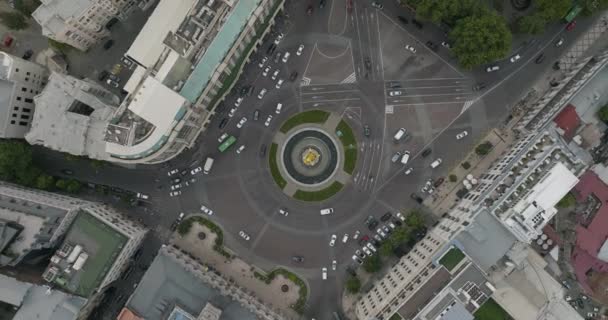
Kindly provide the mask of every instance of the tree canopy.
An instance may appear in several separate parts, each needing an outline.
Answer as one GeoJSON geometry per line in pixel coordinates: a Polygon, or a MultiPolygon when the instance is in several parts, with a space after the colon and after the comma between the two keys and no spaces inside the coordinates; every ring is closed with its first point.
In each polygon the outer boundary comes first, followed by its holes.
{"type": "Polygon", "coordinates": [[[379,255],[375,254],[371,256],[367,258],[366,258],[363,264],[363,268],[366,272],[371,273],[379,272],[382,267],[382,262],[379,255]]]}
{"type": "Polygon", "coordinates": [[[361,287],[361,283],[358,277],[354,276],[355,275],[350,275],[347,280],[346,283],[346,288],[348,292],[352,294],[357,293],[358,293],[361,287]]]}

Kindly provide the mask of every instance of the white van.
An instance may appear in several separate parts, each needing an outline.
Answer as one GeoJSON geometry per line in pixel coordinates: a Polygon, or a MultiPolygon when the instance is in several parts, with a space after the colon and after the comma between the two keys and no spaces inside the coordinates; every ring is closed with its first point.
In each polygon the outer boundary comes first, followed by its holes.
{"type": "Polygon", "coordinates": [[[210,171],[213,165],[214,161],[214,159],[210,157],[207,157],[206,161],[203,168],[204,174],[209,174],[210,171]]]}
{"type": "Polygon", "coordinates": [[[320,212],[321,215],[328,215],[334,212],[334,209],[332,208],[324,208],[326,209],[321,209],[320,212]]]}
{"type": "Polygon", "coordinates": [[[280,113],[282,109],[282,103],[278,103],[276,107],[275,113],[277,114],[281,114],[280,113]]]}
{"type": "Polygon", "coordinates": [[[434,169],[435,168],[436,168],[442,163],[442,159],[440,158],[438,158],[430,164],[430,167],[434,169]]]}
{"type": "Polygon", "coordinates": [[[401,163],[404,165],[408,163],[410,157],[410,153],[409,151],[405,151],[401,159],[401,163]]]}
{"type": "Polygon", "coordinates": [[[406,129],[404,128],[400,128],[396,133],[394,136],[394,140],[397,141],[398,141],[403,138],[406,133],[406,129]]]}

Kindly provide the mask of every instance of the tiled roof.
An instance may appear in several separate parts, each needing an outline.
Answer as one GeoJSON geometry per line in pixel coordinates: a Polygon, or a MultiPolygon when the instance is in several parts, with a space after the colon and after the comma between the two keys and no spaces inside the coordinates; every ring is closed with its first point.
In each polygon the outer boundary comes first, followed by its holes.
{"type": "Polygon", "coordinates": [[[567,105],[554,119],[555,124],[564,131],[564,139],[569,140],[574,136],[576,131],[580,125],[580,119],[578,115],[574,106],[572,105],[567,105]]]}

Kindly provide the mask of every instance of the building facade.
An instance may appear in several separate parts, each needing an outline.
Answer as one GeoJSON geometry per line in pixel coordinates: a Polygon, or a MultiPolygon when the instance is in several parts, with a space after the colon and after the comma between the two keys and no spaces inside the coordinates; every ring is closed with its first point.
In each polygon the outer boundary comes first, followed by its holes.
{"type": "Polygon", "coordinates": [[[71,76],[53,72],[49,78],[49,82],[41,93],[34,98],[36,108],[30,130],[25,137],[29,144],[42,145],[48,148],[78,156],[86,156],[93,159],[108,160],[109,156],[105,151],[105,146],[103,142],[107,125],[119,104],[119,98],[100,85],[92,81],[77,79],[71,76]]]}
{"type": "Polygon", "coordinates": [[[104,38],[109,37],[110,33],[106,26],[113,18],[126,19],[128,13],[135,8],[139,0],[41,0],[41,5],[32,13],[32,17],[39,23],[42,28],[43,35],[56,41],[67,44],[83,51],[87,50],[104,38]]]}
{"type": "Polygon", "coordinates": [[[112,161],[132,164],[143,163],[153,164],[168,161],[185,149],[193,146],[200,133],[204,131],[214,113],[214,109],[234,85],[252,53],[258,49],[264,36],[268,33],[276,15],[282,8],[284,0],[219,1],[191,0],[161,0],[157,7],[126,54],[128,58],[136,62],[138,66],[124,88],[129,93],[115,113],[107,132],[121,131],[120,135],[108,134],[105,139],[107,151],[112,161]]]}
{"type": "Polygon", "coordinates": [[[33,118],[35,107],[33,98],[42,91],[48,80],[48,71],[43,66],[11,55],[0,51],[0,95],[1,99],[0,114],[0,138],[23,138],[29,129],[33,118]]]}

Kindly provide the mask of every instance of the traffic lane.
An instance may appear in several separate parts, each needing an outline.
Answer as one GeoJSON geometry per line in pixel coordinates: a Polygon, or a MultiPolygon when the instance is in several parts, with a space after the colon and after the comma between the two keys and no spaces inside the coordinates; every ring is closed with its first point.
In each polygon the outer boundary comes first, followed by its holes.
{"type": "Polygon", "coordinates": [[[472,82],[468,79],[460,77],[454,77],[452,78],[444,78],[422,79],[411,79],[397,80],[387,81],[385,84],[385,88],[391,90],[399,90],[400,88],[407,89],[416,89],[437,88],[441,88],[445,87],[449,88],[456,87],[468,87],[472,82]]]}
{"type": "Polygon", "coordinates": [[[466,92],[462,91],[458,91],[453,89],[452,92],[434,92],[424,93],[422,92],[412,93],[400,96],[391,97],[387,97],[387,103],[393,105],[421,105],[434,104],[449,103],[464,102],[471,96],[466,92]]]}
{"type": "Polygon", "coordinates": [[[316,235],[296,234],[276,228],[267,228],[264,233],[260,235],[259,239],[256,239],[255,249],[255,253],[264,258],[272,261],[278,265],[282,265],[300,268],[320,268],[324,266],[330,267],[330,250],[334,248],[329,247],[330,238],[330,234],[322,236],[316,235]],[[305,260],[301,263],[294,263],[292,256],[302,256],[305,260]]]}
{"type": "Polygon", "coordinates": [[[354,83],[347,83],[343,84],[323,84],[304,86],[300,87],[300,91],[302,95],[307,94],[315,94],[327,92],[340,91],[353,91],[358,90],[358,84],[354,83]]]}
{"type": "Polygon", "coordinates": [[[300,98],[302,103],[305,103],[321,101],[331,101],[354,100],[360,100],[360,92],[353,90],[341,90],[337,91],[318,93],[311,93],[301,94],[300,98]]]}

